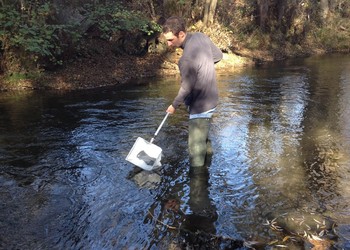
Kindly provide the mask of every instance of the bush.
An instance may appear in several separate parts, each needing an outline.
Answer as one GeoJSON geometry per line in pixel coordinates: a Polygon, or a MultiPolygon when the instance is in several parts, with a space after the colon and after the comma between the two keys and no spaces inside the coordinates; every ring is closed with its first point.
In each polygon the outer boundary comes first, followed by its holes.
{"type": "Polygon", "coordinates": [[[62,65],[61,55],[67,45],[65,37],[69,36],[71,41],[79,40],[79,34],[76,33],[73,24],[59,25],[47,22],[51,18],[52,10],[50,3],[47,3],[37,6],[29,11],[21,11],[17,9],[15,5],[8,5],[0,10],[0,27],[2,27],[0,34],[0,39],[2,46],[4,61],[2,67],[3,71],[24,72],[42,69],[49,65],[62,65]]]}
{"type": "Polygon", "coordinates": [[[115,32],[121,31],[136,32],[140,31],[147,35],[151,35],[157,32],[161,31],[160,26],[146,18],[140,12],[134,11],[130,11],[126,9],[118,3],[111,3],[113,4],[99,5],[93,5],[89,4],[84,6],[84,8],[87,12],[86,15],[88,19],[92,26],[96,26],[100,33],[100,37],[105,39],[109,39],[115,32]]]}
{"type": "MultiPolygon", "coordinates": [[[[72,56],[79,47],[79,43],[84,35],[85,30],[80,29],[81,23],[74,23],[73,21],[58,24],[55,18],[57,9],[52,3],[41,3],[29,4],[28,9],[24,9],[15,0],[15,3],[5,4],[0,10],[0,43],[2,50],[2,63],[1,68],[3,72],[20,72],[25,73],[31,71],[41,71],[45,69],[62,65],[66,55],[72,56]]],[[[155,23],[151,22],[139,12],[131,11],[127,10],[117,3],[105,4],[87,4],[79,8],[80,14],[88,23],[89,27],[95,27],[98,29],[100,38],[108,40],[115,32],[121,31],[140,32],[148,36],[160,31],[160,26],[155,23]]]]}

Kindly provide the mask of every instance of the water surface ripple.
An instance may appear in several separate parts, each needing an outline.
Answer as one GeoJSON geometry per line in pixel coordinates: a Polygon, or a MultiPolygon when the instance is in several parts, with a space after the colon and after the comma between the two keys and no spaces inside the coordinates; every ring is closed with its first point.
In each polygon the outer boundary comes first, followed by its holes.
{"type": "MultiPolygon", "coordinates": [[[[226,244],[216,244],[218,249],[227,247],[227,239],[237,239],[248,243],[269,246],[283,245],[291,249],[311,249],[312,244],[330,244],[337,249],[350,249],[350,158],[350,56],[331,55],[290,61],[277,65],[268,65],[235,73],[219,76],[220,102],[213,120],[210,137],[214,153],[209,163],[208,174],[198,178],[190,173],[187,149],[187,112],[182,108],[169,118],[154,142],[163,149],[162,168],[148,174],[124,160],[137,137],[150,140],[165,115],[165,110],[178,91],[177,78],[149,79],[118,87],[66,93],[12,92],[0,94],[0,249],[162,249],[193,244],[189,232],[205,232],[218,242],[226,240],[226,244]],[[217,215],[198,218],[192,215],[202,211],[217,215]]],[[[214,247],[213,242],[205,243],[214,247]]]]}

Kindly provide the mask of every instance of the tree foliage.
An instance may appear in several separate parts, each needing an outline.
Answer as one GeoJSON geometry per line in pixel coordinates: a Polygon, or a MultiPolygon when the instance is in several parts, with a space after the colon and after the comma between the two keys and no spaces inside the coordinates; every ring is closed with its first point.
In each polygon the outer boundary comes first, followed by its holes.
{"type": "Polygon", "coordinates": [[[318,47],[328,51],[337,50],[349,50],[350,44],[345,40],[349,40],[349,30],[350,2],[346,0],[292,0],[288,1],[280,0],[242,0],[236,1],[222,0],[218,6],[216,15],[218,21],[231,29],[235,35],[234,39],[238,43],[252,49],[279,50],[283,49],[289,46],[295,49],[306,47],[318,47]],[[331,45],[327,40],[336,38],[338,42],[331,45]],[[328,35],[324,36],[326,31],[328,35]]]}
{"type": "MultiPolygon", "coordinates": [[[[103,39],[109,39],[115,32],[124,31],[140,32],[147,35],[151,35],[156,32],[160,32],[160,26],[150,20],[139,11],[129,10],[118,3],[105,1],[96,5],[95,1],[80,6],[71,11],[71,16],[60,16],[63,7],[58,4],[58,1],[51,0],[41,1],[22,1],[6,2],[1,3],[0,18],[0,41],[2,52],[2,61],[1,70],[11,72],[24,72],[43,69],[54,66],[61,65],[66,55],[70,55],[79,48],[80,43],[89,28],[94,27],[98,30],[99,37],[103,39]]],[[[64,11],[70,11],[65,8],[64,11]]]]}
{"type": "Polygon", "coordinates": [[[168,17],[174,15],[183,16],[188,22],[188,26],[204,31],[198,23],[202,23],[218,43],[226,43],[223,48],[230,48],[234,51],[242,47],[250,49],[262,49],[270,51],[281,51],[281,47],[293,49],[314,46],[322,47],[326,50],[349,50],[349,34],[350,2],[345,0],[229,0],[84,0],[0,0],[0,43],[1,71],[6,72],[18,72],[39,71],[63,64],[67,59],[71,59],[83,44],[84,39],[93,36],[101,39],[110,40],[117,35],[136,33],[146,37],[154,37],[160,30],[160,24],[168,17]]]}

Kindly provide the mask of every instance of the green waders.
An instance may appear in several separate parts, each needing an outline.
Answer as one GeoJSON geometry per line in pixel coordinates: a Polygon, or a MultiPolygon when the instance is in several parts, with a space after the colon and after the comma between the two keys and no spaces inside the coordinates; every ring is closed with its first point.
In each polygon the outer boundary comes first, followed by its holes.
{"type": "Polygon", "coordinates": [[[192,167],[202,167],[205,163],[206,156],[208,148],[206,143],[209,143],[208,138],[209,129],[210,125],[210,118],[198,118],[194,119],[190,119],[189,122],[188,145],[189,149],[190,161],[190,163],[192,167]]]}
{"type": "Polygon", "coordinates": [[[209,118],[197,118],[189,120],[189,128],[188,139],[190,159],[190,169],[189,173],[190,181],[190,194],[189,205],[192,212],[191,214],[187,215],[183,227],[194,232],[199,230],[208,233],[215,234],[216,231],[214,223],[217,219],[217,215],[216,208],[213,204],[209,196],[209,173],[208,168],[210,164],[212,152],[211,148],[211,144],[208,138],[209,130],[211,119],[209,118]]]}

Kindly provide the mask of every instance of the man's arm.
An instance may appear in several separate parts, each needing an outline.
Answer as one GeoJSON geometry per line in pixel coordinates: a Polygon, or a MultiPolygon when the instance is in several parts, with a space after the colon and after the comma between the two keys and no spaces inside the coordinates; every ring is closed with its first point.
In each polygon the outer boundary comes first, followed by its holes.
{"type": "Polygon", "coordinates": [[[197,75],[196,64],[192,61],[185,58],[182,58],[179,62],[179,66],[181,77],[181,86],[176,97],[175,98],[172,104],[172,106],[176,109],[180,104],[184,103],[185,99],[190,95],[195,84],[197,79],[197,75]]]}
{"type": "Polygon", "coordinates": [[[167,108],[166,112],[171,113],[169,114],[174,114],[177,108],[183,103],[185,98],[189,95],[190,92],[185,90],[182,86],[181,86],[176,97],[175,98],[172,104],[167,108]]]}

